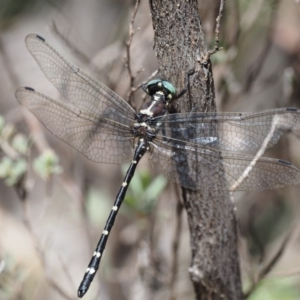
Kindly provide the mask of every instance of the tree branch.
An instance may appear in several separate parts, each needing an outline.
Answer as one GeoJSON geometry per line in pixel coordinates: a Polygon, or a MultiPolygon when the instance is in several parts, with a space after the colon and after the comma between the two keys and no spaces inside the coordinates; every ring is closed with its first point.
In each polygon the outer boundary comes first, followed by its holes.
{"type": "MultiPolygon", "coordinates": [[[[184,204],[187,211],[191,238],[192,262],[189,270],[191,279],[193,283],[197,300],[204,299],[242,299],[240,275],[237,250],[237,241],[236,222],[234,208],[228,193],[220,192],[225,182],[220,174],[220,189],[206,192],[183,189],[184,204]]],[[[194,111],[212,112],[217,110],[214,102],[215,94],[211,64],[206,46],[198,10],[198,4],[196,0],[167,1],[149,0],[154,30],[154,40],[156,55],[158,60],[159,72],[160,77],[169,79],[180,91],[184,85],[184,80],[189,70],[195,68],[196,74],[191,78],[190,99],[186,94],[173,104],[173,111],[181,112],[194,111]],[[207,60],[204,64],[202,58],[208,56],[207,60]]]]}

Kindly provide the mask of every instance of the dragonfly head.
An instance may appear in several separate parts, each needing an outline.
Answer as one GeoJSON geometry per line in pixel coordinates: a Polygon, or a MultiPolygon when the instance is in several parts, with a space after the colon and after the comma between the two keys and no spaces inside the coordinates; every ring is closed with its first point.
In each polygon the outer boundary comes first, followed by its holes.
{"type": "Polygon", "coordinates": [[[159,94],[163,93],[163,94],[165,97],[166,101],[171,101],[176,95],[176,90],[174,86],[169,82],[165,80],[157,79],[155,79],[150,81],[146,84],[142,85],[142,89],[148,94],[152,97],[156,95],[154,94],[159,94]]]}

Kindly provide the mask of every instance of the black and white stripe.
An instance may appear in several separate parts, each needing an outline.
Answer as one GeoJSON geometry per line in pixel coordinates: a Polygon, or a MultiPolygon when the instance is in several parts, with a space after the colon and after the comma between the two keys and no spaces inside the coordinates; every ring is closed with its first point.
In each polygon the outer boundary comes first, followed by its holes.
{"type": "Polygon", "coordinates": [[[135,151],[133,159],[126,173],[124,180],[118,193],[115,201],[109,216],[106,222],[106,224],[96,248],[86,271],[78,289],[78,297],[83,297],[89,288],[89,287],[95,276],[100,264],[101,258],[103,254],[110,232],[114,224],[117,215],[121,205],[125,197],[128,186],[131,180],[134,175],[137,164],[147,151],[148,145],[146,141],[141,137],[135,151]]]}

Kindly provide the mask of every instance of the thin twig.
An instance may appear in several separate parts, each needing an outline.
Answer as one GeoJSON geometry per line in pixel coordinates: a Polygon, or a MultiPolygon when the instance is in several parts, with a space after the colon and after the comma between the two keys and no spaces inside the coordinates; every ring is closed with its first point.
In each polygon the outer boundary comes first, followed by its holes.
{"type": "Polygon", "coordinates": [[[284,272],[279,272],[274,274],[270,276],[267,277],[269,278],[273,278],[284,277],[299,276],[300,274],[300,269],[296,269],[296,270],[284,272]]]}
{"type": "Polygon", "coordinates": [[[241,93],[245,93],[249,91],[253,84],[253,83],[259,74],[262,69],[265,60],[271,48],[272,44],[271,37],[272,37],[275,26],[274,27],[277,17],[279,0],[274,0],[274,5],[273,3],[274,8],[272,12],[271,19],[269,24],[268,31],[266,35],[265,44],[257,59],[251,66],[247,72],[247,76],[243,89],[241,93]]]}
{"type": "Polygon", "coordinates": [[[210,56],[219,51],[223,49],[222,47],[219,47],[219,40],[220,28],[220,24],[224,7],[225,0],[220,0],[219,12],[217,18],[216,18],[215,37],[215,44],[214,48],[208,51],[201,59],[201,63],[203,64],[207,64],[208,60],[209,60],[210,56]]]}
{"type": "Polygon", "coordinates": [[[260,148],[250,163],[239,178],[238,179],[233,185],[231,188],[231,190],[232,192],[236,190],[241,183],[246,179],[253,168],[261,156],[262,156],[266,149],[269,143],[273,136],[273,134],[276,128],[279,118],[276,114],[272,120],[272,124],[270,130],[268,134],[264,140],[260,148]]]}
{"type": "MultiPolygon", "coordinates": [[[[132,93],[136,92],[139,88],[140,89],[142,85],[147,83],[148,82],[154,77],[157,75],[158,71],[157,69],[156,71],[155,71],[145,80],[141,83],[139,83],[136,87],[132,87],[131,90],[132,93]]],[[[148,94],[144,95],[147,96],[147,95],[148,94]]]]}
{"type": "Polygon", "coordinates": [[[120,49],[121,43],[117,42],[106,47],[96,54],[101,58],[101,65],[93,63],[93,59],[92,59],[83,52],[62,33],[60,31],[55,22],[53,21],[51,26],[51,30],[73,53],[73,54],[92,70],[96,74],[103,74],[103,70],[109,65],[113,63],[120,55],[120,49]]]}
{"type": "Polygon", "coordinates": [[[261,280],[265,278],[265,277],[273,268],[282,256],[283,253],[286,248],[294,230],[293,226],[282,242],[279,248],[275,254],[269,262],[264,266],[263,267],[257,275],[255,280],[252,283],[250,288],[244,295],[245,299],[249,297],[252,292],[256,289],[258,284],[261,280]]]}
{"type": "MultiPolygon", "coordinates": [[[[247,227],[250,238],[252,239],[254,244],[257,249],[258,255],[258,261],[260,265],[265,259],[266,253],[265,244],[263,240],[261,238],[258,232],[255,227],[255,225],[254,218],[250,218],[249,221],[248,223],[247,221],[247,227]]],[[[253,202],[251,206],[249,209],[249,216],[255,216],[256,214],[256,206],[253,202]]]]}
{"type": "Polygon", "coordinates": [[[214,49],[213,49],[209,51],[209,55],[211,55],[222,49],[222,48],[219,47],[219,41],[220,27],[220,23],[222,16],[222,14],[224,7],[225,0],[221,0],[220,3],[219,11],[218,15],[216,19],[215,37],[215,45],[214,49]]]}
{"type": "Polygon", "coordinates": [[[155,70],[147,79],[142,82],[143,83],[138,84],[138,86],[134,91],[141,87],[141,85],[146,84],[148,82],[157,75],[158,71],[159,70],[155,70]]]}
{"type": "Polygon", "coordinates": [[[50,27],[51,31],[73,52],[83,63],[88,64],[89,64],[91,60],[90,59],[85,53],[78,49],[78,47],[76,46],[60,32],[54,20],[52,23],[50,27]]]}
{"type": "Polygon", "coordinates": [[[130,89],[128,95],[128,102],[133,106],[134,106],[132,102],[133,102],[133,93],[132,89],[134,88],[134,82],[136,75],[133,74],[131,66],[131,57],[130,50],[132,42],[133,36],[134,36],[136,32],[133,28],[136,15],[140,4],[140,0],[137,0],[134,8],[129,26],[129,34],[128,39],[126,42],[126,50],[125,63],[128,70],[128,72],[130,79],[130,89]]]}
{"type": "MultiPolygon", "coordinates": [[[[275,115],[272,121],[271,127],[269,132],[255,156],[243,173],[240,177],[235,183],[232,188],[232,191],[235,191],[240,184],[246,179],[258,160],[263,154],[268,146],[269,143],[272,138],[277,125],[279,120],[279,116],[275,115]]],[[[252,283],[249,291],[244,294],[244,299],[248,298],[251,293],[256,289],[258,283],[271,271],[274,266],[278,261],[282,255],[291,236],[293,228],[286,237],[282,243],[280,247],[274,256],[269,263],[264,266],[260,271],[258,275],[252,278],[252,283]]]]}

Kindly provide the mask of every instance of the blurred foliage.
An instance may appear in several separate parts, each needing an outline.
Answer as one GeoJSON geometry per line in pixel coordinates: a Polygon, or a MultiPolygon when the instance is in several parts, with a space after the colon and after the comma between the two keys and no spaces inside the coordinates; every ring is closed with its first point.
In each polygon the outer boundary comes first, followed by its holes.
{"type": "Polygon", "coordinates": [[[43,7],[46,5],[61,5],[67,0],[12,0],[14,1],[8,0],[0,0],[0,28],[2,29],[11,26],[16,18],[25,12],[31,12],[35,10],[43,7]]]}
{"type": "Polygon", "coordinates": [[[29,295],[24,296],[24,287],[23,285],[26,279],[26,274],[23,268],[19,265],[17,265],[13,258],[6,254],[2,261],[0,258],[0,300],[10,300],[15,299],[20,300],[24,299],[29,299],[29,295]]]}
{"type": "MultiPolygon", "coordinates": [[[[253,258],[261,255],[264,253],[260,253],[265,249],[274,241],[288,230],[292,224],[293,217],[293,213],[285,198],[284,197],[273,200],[263,211],[261,207],[257,207],[258,212],[252,211],[257,216],[251,220],[251,224],[249,224],[249,234],[247,235],[249,251],[253,258]]],[[[249,213],[251,214],[251,210],[249,213]]]]}
{"type": "MultiPolygon", "coordinates": [[[[134,211],[139,214],[147,215],[151,213],[155,205],[157,199],[162,192],[165,188],[167,184],[167,179],[162,175],[158,175],[153,179],[149,170],[147,169],[143,169],[141,170],[137,170],[128,188],[125,198],[125,203],[128,210],[134,211]]],[[[123,164],[122,167],[122,172],[124,176],[130,164],[123,164]]]]}
{"type": "MultiPolygon", "coordinates": [[[[132,179],[127,191],[124,202],[124,210],[120,213],[125,213],[125,215],[136,214],[143,215],[147,215],[151,213],[159,196],[165,188],[167,184],[167,180],[162,174],[153,179],[148,169],[144,169],[142,170],[137,170],[133,178],[132,179]]],[[[102,225],[106,221],[107,215],[111,209],[111,203],[104,200],[110,197],[102,190],[90,188],[87,194],[87,212],[92,223],[98,226],[102,225]]],[[[122,172],[124,177],[130,164],[124,164],[122,167],[122,172]]]]}
{"type": "MultiPolygon", "coordinates": [[[[265,46],[265,42],[272,43],[268,36],[268,30],[276,2],[276,0],[242,0],[236,1],[238,8],[235,19],[232,6],[226,9],[222,19],[220,39],[220,46],[225,48],[211,57],[215,70],[214,74],[217,90],[223,93],[222,103],[235,103],[235,96],[242,88],[243,82],[252,64],[265,46]],[[219,86],[216,82],[220,78],[219,86]]],[[[0,116],[0,177],[9,185],[16,185],[21,183],[30,167],[28,157],[31,145],[30,139],[23,135],[16,132],[14,126],[5,123],[4,119],[0,116]]],[[[257,236],[247,237],[254,264],[259,253],[258,244],[262,244],[265,249],[272,247],[271,243],[290,225],[292,212],[285,199],[275,199],[276,203],[262,209],[258,204],[257,211],[247,213],[254,216],[252,226],[257,236]]],[[[127,216],[136,215],[144,216],[150,214],[155,206],[157,199],[167,184],[166,178],[162,175],[152,179],[149,171],[138,169],[129,186],[121,212],[127,216]]],[[[253,300],[299,299],[299,277],[289,277],[284,279],[279,278],[262,280],[248,299],[253,300]]],[[[32,13],[47,6],[62,5],[67,1],[51,0],[0,0],[0,20],[2,28],[10,26],[21,13],[32,13]]],[[[98,189],[88,186],[87,203],[86,207],[89,218],[96,226],[103,225],[111,208],[111,197],[105,193],[105,189],[98,189]]],[[[5,270],[0,270],[0,300],[16,299],[21,300],[20,296],[13,297],[17,292],[18,283],[22,282],[22,275],[13,263],[6,259],[6,265],[5,270]]],[[[62,172],[58,158],[51,150],[47,150],[34,160],[32,168],[45,180],[49,180],[52,175],[62,172]]],[[[291,94],[296,88],[294,68],[283,69],[284,80],[283,85],[285,95],[291,94]]],[[[148,35],[144,34],[145,40],[138,40],[139,44],[152,44],[152,40],[146,40],[148,35]]],[[[212,49],[214,45],[214,34],[209,37],[209,48],[212,49]]],[[[210,26],[212,33],[214,29],[215,16],[210,21],[210,26]]],[[[80,20],[77,15],[74,19],[74,24],[79,24],[80,20]]],[[[124,165],[122,171],[124,176],[129,165],[124,165]]],[[[256,196],[256,201],[261,204],[261,196],[256,196]]],[[[209,15],[209,10],[205,10],[202,17],[209,15]]],[[[254,104],[246,109],[257,109],[254,104]]],[[[116,86],[121,82],[115,81],[111,86],[116,86]]],[[[215,1],[215,6],[218,10],[219,1],[215,1]]],[[[104,30],[111,28],[109,23],[104,30]]],[[[94,9],[97,14],[102,13],[94,9]]],[[[232,106],[225,108],[231,110],[232,106]]],[[[119,0],[119,5],[124,3],[119,0]]],[[[226,1],[227,6],[231,1],[226,1]]],[[[94,26],[100,26],[96,22],[94,26]]],[[[299,93],[295,96],[299,99],[299,93]]],[[[206,1],[213,4],[211,0],[206,1]]],[[[110,5],[115,5],[112,1],[110,5]]],[[[178,279],[178,284],[182,283],[178,279]]],[[[265,83],[262,84],[265,89],[265,83]]]]}
{"type": "Polygon", "coordinates": [[[299,299],[300,291],[299,282],[296,277],[285,277],[287,278],[282,278],[266,279],[261,281],[258,285],[256,289],[251,295],[251,296],[246,299],[251,300],[295,300],[299,299]]]}
{"type": "Polygon", "coordinates": [[[91,222],[93,224],[98,227],[103,226],[105,223],[107,216],[111,209],[111,202],[105,200],[109,199],[109,195],[104,192],[106,191],[98,189],[97,189],[93,187],[90,187],[86,195],[86,207],[88,218],[91,222]]]}
{"type": "Polygon", "coordinates": [[[49,180],[51,177],[53,175],[62,173],[62,168],[59,164],[59,159],[57,155],[50,149],[48,149],[43,152],[36,158],[34,159],[33,163],[33,167],[36,172],[45,180],[49,180]]]}
{"type": "Polygon", "coordinates": [[[16,161],[14,161],[8,157],[4,157],[0,162],[0,178],[4,179],[7,185],[12,186],[17,184],[26,172],[27,170],[27,163],[25,159],[20,159],[16,161]]]}
{"type": "Polygon", "coordinates": [[[22,181],[27,171],[28,167],[27,157],[29,148],[29,142],[27,138],[23,135],[16,132],[14,125],[10,124],[5,124],[4,119],[1,115],[0,117],[0,149],[3,155],[0,160],[0,177],[4,180],[6,184],[10,186],[14,186],[19,185],[22,181]]]}
{"type": "MultiPolygon", "coordinates": [[[[32,142],[23,134],[16,132],[15,126],[11,124],[6,124],[3,117],[0,114],[0,152],[1,156],[0,161],[0,178],[4,180],[7,185],[12,186],[18,189],[25,189],[23,182],[29,168],[29,155],[32,142]]],[[[63,171],[59,164],[59,158],[51,149],[47,149],[39,155],[33,162],[33,168],[39,176],[48,181],[52,175],[59,174],[63,171]]]]}

